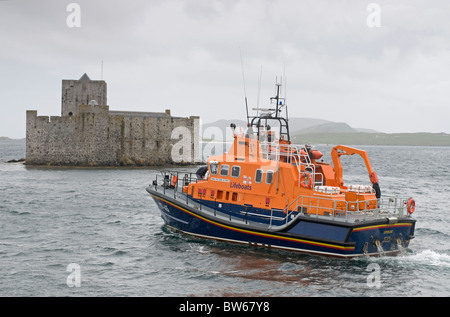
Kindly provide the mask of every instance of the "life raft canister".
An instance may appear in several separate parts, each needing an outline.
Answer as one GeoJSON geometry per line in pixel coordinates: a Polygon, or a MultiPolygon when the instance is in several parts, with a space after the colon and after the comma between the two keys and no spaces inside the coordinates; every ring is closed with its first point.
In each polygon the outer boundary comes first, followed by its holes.
{"type": "Polygon", "coordinates": [[[310,150],[309,153],[309,155],[311,159],[318,160],[323,157],[323,154],[318,150],[310,150]]]}
{"type": "Polygon", "coordinates": [[[407,204],[407,212],[410,214],[414,213],[415,209],[415,202],[413,198],[409,198],[407,204]]]}
{"type": "Polygon", "coordinates": [[[303,172],[301,175],[300,182],[300,186],[304,188],[311,188],[312,182],[312,177],[310,173],[308,172],[303,172]]]}

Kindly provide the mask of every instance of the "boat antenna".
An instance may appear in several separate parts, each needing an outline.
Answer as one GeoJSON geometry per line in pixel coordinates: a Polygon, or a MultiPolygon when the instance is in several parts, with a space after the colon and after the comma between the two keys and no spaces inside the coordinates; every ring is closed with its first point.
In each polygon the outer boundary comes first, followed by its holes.
{"type": "Polygon", "coordinates": [[[247,124],[249,124],[249,119],[248,106],[246,90],[245,81],[244,69],[243,62],[242,51],[240,48],[240,54],[241,64],[242,72],[243,82],[244,90],[245,100],[246,110],[247,120],[247,124]]]}
{"type": "MultiPolygon", "coordinates": [[[[258,90],[257,105],[257,109],[259,109],[260,91],[261,87],[262,73],[262,64],[261,66],[260,73],[258,81],[258,90]]],[[[259,116],[259,110],[257,112],[257,116],[259,116]]]]}
{"type": "Polygon", "coordinates": [[[278,117],[279,113],[280,110],[281,112],[280,97],[280,87],[282,82],[282,78],[280,78],[280,82],[279,84],[277,77],[276,79],[276,96],[274,98],[276,102],[276,110],[275,117],[278,117]]]}
{"type": "Polygon", "coordinates": [[[287,101],[286,103],[287,97],[287,83],[286,68],[286,64],[284,60],[283,78],[284,76],[284,103],[286,119],[288,121],[289,119],[288,112],[287,101]]]}
{"type": "Polygon", "coordinates": [[[287,101],[286,103],[287,97],[287,78],[285,72],[286,74],[286,67],[284,67],[284,103],[286,119],[288,121],[289,119],[288,112],[287,101]]]}

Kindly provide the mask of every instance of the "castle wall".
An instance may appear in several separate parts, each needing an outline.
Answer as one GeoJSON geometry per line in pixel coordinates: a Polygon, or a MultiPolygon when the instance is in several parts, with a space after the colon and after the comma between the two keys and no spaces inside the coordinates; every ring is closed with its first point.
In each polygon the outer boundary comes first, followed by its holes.
{"type": "Polygon", "coordinates": [[[181,118],[166,116],[144,115],[134,116],[109,113],[109,106],[96,106],[80,105],[78,115],[57,117],[37,116],[37,111],[27,111],[27,138],[26,163],[32,165],[68,165],[91,166],[141,166],[162,165],[176,163],[194,163],[199,152],[199,117],[181,118]],[[181,137],[177,135],[172,136],[174,130],[184,132],[181,137]]]}

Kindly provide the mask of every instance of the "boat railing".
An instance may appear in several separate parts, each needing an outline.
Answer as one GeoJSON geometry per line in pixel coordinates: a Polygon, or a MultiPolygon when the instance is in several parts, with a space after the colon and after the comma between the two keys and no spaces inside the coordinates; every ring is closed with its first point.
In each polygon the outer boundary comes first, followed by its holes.
{"type": "Polygon", "coordinates": [[[160,191],[159,186],[163,187],[162,188],[163,194],[169,193],[169,189],[176,200],[178,194],[182,194],[187,197],[183,192],[183,187],[188,185],[191,183],[197,183],[199,180],[196,174],[190,171],[174,171],[164,170],[160,172],[160,175],[157,174],[151,185],[156,191],[160,191]]]}
{"type": "MultiPolygon", "coordinates": [[[[327,194],[317,193],[313,195],[300,195],[286,206],[283,210],[277,209],[271,209],[270,215],[267,215],[269,223],[269,228],[278,227],[290,223],[298,215],[350,222],[359,221],[366,219],[399,217],[408,216],[407,207],[408,199],[392,196],[383,196],[379,199],[349,201],[338,199],[332,195],[341,195],[339,190],[338,192],[327,194]],[[284,216],[280,216],[280,210],[284,216]]],[[[161,175],[157,175],[151,186],[157,191],[162,191],[163,194],[178,200],[183,201],[187,206],[191,205],[195,208],[206,212],[210,212],[215,216],[220,212],[213,208],[205,206],[191,199],[194,193],[183,192],[183,188],[191,183],[197,183],[199,180],[194,172],[187,171],[162,171],[161,175]]],[[[231,213],[223,216],[229,218],[230,221],[247,222],[247,218],[233,218],[231,213]]]]}
{"type": "MultiPolygon", "coordinates": [[[[312,196],[301,195],[291,202],[283,211],[286,216],[282,221],[287,224],[294,219],[297,214],[333,219],[337,219],[347,221],[359,221],[366,218],[384,218],[409,216],[407,209],[408,199],[392,196],[384,196],[379,199],[348,201],[335,199],[316,195],[312,196]],[[348,206],[356,206],[351,208],[348,206]],[[371,206],[376,206],[375,208],[371,206]]],[[[270,224],[272,227],[272,219],[270,224]]]]}
{"type": "Polygon", "coordinates": [[[311,216],[320,216],[333,218],[337,217],[346,219],[348,208],[347,209],[348,203],[345,201],[321,196],[313,195],[315,196],[300,195],[287,206],[285,208],[282,212],[286,215],[284,219],[286,224],[292,220],[298,214],[306,215],[311,216]]]}
{"type": "Polygon", "coordinates": [[[301,145],[296,145],[281,143],[276,140],[272,142],[265,140],[260,142],[262,158],[289,163],[297,167],[298,175],[298,186],[300,186],[301,179],[300,175],[305,172],[311,174],[313,186],[324,185],[324,178],[323,174],[317,171],[317,166],[313,164],[305,146],[301,145]]]}
{"type": "Polygon", "coordinates": [[[406,216],[410,216],[410,215],[408,211],[408,202],[410,198],[404,198],[393,196],[382,196],[378,201],[379,206],[378,211],[381,214],[389,213],[395,216],[400,216],[398,217],[406,216]]]}

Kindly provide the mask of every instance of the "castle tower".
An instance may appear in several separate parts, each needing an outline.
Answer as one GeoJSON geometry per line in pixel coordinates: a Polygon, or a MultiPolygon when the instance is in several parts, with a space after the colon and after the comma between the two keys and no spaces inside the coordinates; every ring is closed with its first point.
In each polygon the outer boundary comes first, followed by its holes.
{"type": "Polygon", "coordinates": [[[107,105],[107,85],[105,81],[91,80],[86,73],[78,80],[62,80],[62,94],[61,115],[64,116],[79,115],[79,105],[84,104],[89,104],[92,100],[96,101],[98,105],[107,105]]]}

